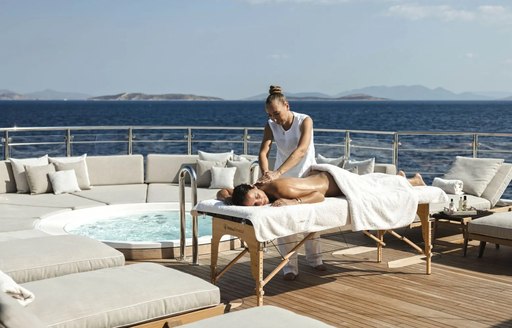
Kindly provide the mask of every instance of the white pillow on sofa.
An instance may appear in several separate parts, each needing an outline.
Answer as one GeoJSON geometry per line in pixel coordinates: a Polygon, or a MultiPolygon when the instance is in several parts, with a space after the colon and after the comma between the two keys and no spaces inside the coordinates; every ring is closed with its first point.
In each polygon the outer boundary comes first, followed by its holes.
{"type": "Polygon", "coordinates": [[[80,156],[70,157],[49,157],[49,162],[54,164],[57,171],[68,170],[72,169],[75,170],[75,175],[81,190],[87,190],[91,189],[91,185],[89,176],[88,171],[86,159],[87,154],[84,154],[80,156]]]}
{"type": "Polygon", "coordinates": [[[10,158],[9,160],[11,164],[16,185],[17,193],[29,193],[30,189],[27,180],[25,170],[25,165],[34,166],[43,166],[49,164],[48,159],[48,155],[37,158],[33,158],[21,159],[10,158]]]}
{"type": "Polygon", "coordinates": [[[197,187],[209,187],[211,183],[211,171],[212,167],[225,167],[226,162],[222,161],[213,161],[199,160],[198,158],[196,168],[198,169],[196,170],[197,176],[197,187]]]}
{"type": "Polygon", "coordinates": [[[237,186],[241,184],[249,184],[251,181],[251,167],[252,163],[251,162],[247,160],[235,161],[228,160],[227,165],[228,169],[232,167],[236,168],[236,172],[234,177],[233,186],[237,186]]]}
{"type": "Polygon", "coordinates": [[[49,173],[49,177],[53,190],[54,194],[58,195],[64,193],[69,193],[81,191],[76,177],[75,170],[62,170],[55,172],[49,173]]]}
{"type": "Polygon", "coordinates": [[[219,153],[210,153],[198,150],[198,156],[199,160],[212,161],[221,161],[226,162],[229,160],[233,160],[234,156],[234,152],[233,150],[229,152],[219,153]]]}
{"type": "Polygon", "coordinates": [[[318,154],[316,158],[316,162],[319,164],[329,164],[341,167],[343,167],[347,157],[343,156],[335,158],[329,158],[324,156],[320,154],[318,154]]]}
{"type": "Polygon", "coordinates": [[[372,158],[368,159],[359,161],[353,160],[346,161],[343,166],[343,168],[350,171],[354,173],[354,168],[357,168],[357,174],[362,175],[372,173],[374,172],[375,162],[375,158],[372,158]]]}
{"type": "Polygon", "coordinates": [[[503,159],[483,158],[473,158],[457,156],[455,160],[450,168],[443,178],[446,179],[459,180],[463,180],[463,191],[468,194],[474,195],[480,197],[489,183],[493,178],[504,161],[503,159]]]}
{"type": "Polygon", "coordinates": [[[234,188],[234,180],[237,169],[236,167],[217,167],[213,166],[211,170],[212,179],[209,188],[213,189],[230,188],[234,188]]]}

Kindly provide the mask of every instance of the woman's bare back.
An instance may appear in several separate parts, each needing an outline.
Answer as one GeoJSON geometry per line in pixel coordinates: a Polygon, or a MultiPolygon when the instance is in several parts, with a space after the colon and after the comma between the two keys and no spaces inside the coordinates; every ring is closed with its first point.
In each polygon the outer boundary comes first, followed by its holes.
{"type": "Polygon", "coordinates": [[[320,193],[327,197],[341,196],[342,193],[331,175],[328,172],[312,170],[305,178],[282,178],[274,180],[270,183],[259,186],[267,195],[274,199],[285,198],[290,199],[303,197],[315,191],[320,193]]]}

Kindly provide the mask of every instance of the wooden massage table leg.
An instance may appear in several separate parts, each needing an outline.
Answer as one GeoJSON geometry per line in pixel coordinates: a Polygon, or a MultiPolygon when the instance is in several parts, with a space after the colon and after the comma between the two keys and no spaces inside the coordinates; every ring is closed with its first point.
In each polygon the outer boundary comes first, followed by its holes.
{"type": "Polygon", "coordinates": [[[431,226],[429,218],[429,204],[419,204],[418,206],[417,213],[420,218],[421,223],[422,235],[424,242],[424,254],[426,258],[426,274],[431,274],[432,239],[431,238],[431,226]]]}

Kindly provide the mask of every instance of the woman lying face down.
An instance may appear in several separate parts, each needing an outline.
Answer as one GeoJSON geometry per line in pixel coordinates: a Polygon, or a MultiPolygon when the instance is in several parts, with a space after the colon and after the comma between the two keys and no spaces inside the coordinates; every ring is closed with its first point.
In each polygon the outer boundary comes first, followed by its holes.
{"type": "MultiPolygon", "coordinates": [[[[311,204],[321,202],[327,197],[335,197],[344,195],[343,194],[329,172],[313,170],[306,176],[302,178],[283,178],[277,179],[265,184],[257,184],[253,185],[243,184],[238,186],[233,189],[222,189],[217,194],[217,199],[240,206],[261,206],[269,204],[276,206],[295,205],[303,203],[311,204]]],[[[414,177],[408,180],[412,186],[416,186],[425,185],[421,176],[417,173],[414,177]]],[[[405,173],[400,170],[399,175],[405,177],[405,173]]]]}

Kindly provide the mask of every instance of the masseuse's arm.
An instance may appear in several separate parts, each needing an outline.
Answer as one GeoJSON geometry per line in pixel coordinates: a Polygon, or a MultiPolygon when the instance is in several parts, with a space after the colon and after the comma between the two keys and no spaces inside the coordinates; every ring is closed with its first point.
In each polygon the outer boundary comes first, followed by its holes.
{"type": "Polygon", "coordinates": [[[312,204],[322,202],[325,198],[325,196],[321,193],[317,191],[314,191],[310,193],[297,198],[291,199],[280,198],[273,202],[271,206],[275,206],[279,207],[280,206],[291,205],[308,204],[312,204]]]}
{"type": "Polygon", "coordinates": [[[297,165],[307,153],[313,133],[313,120],[308,116],[303,122],[301,126],[301,136],[297,147],[290,155],[280,167],[277,170],[281,176],[283,174],[297,165]]]}
{"type": "Polygon", "coordinates": [[[273,136],[272,131],[268,123],[267,123],[264,129],[264,132],[262,141],[260,146],[259,157],[259,165],[262,176],[263,175],[269,171],[269,166],[268,157],[270,152],[273,139],[273,136]]]}

